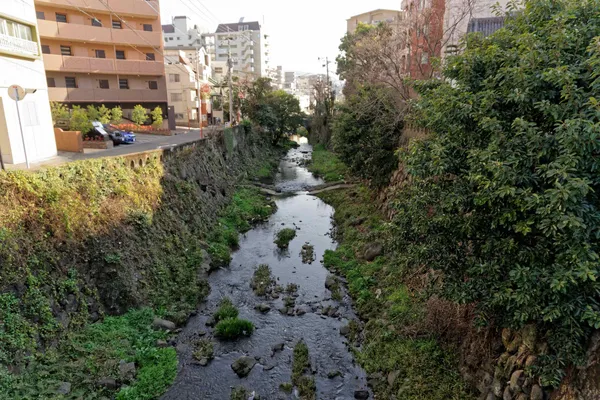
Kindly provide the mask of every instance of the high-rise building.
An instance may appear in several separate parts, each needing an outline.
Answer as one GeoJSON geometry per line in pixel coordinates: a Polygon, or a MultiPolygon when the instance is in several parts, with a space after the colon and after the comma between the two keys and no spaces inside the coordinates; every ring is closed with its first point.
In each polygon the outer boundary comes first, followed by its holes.
{"type": "Polygon", "coordinates": [[[25,154],[31,163],[54,156],[57,152],[48,97],[48,90],[42,57],[42,50],[39,40],[35,9],[33,0],[3,0],[0,12],[0,80],[0,152],[3,162],[9,164],[25,163],[25,154]],[[25,97],[17,104],[11,96],[14,92],[11,85],[18,85],[24,89],[25,97]],[[17,106],[20,114],[20,122],[17,110],[17,106]]]}
{"type": "Polygon", "coordinates": [[[266,35],[258,22],[240,22],[236,23],[220,24],[217,28],[215,35],[216,61],[227,61],[230,53],[233,61],[233,74],[245,78],[251,79],[259,77],[266,77],[269,66],[269,57],[270,49],[268,41],[268,35],[266,35]]]}
{"type": "Polygon", "coordinates": [[[186,16],[175,16],[171,24],[162,25],[162,29],[164,38],[164,45],[166,49],[174,49],[179,47],[194,48],[204,47],[206,51],[214,62],[215,58],[215,42],[214,33],[207,33],[208,30],[192,23],[190,18],[186,16]]]}
{"type": "Polygon", "coordinates": [[[163,43],[158,0],[35,0],[35,3],[50,100],[71,104],[104,104],[108,106],[121,105],[126,113],[138,103],[150,109],[160,105],[166,112],[167,98],[163,52],[163,43]]]}
{"type": "Polygon", "coordinates": [[[276,90],[280,90],[284,88],[284,76],[283,67],[281,66],[277,66],[276,68],[270,69],[267,70],[267,77],[271,79],[271,86],[276,90]]]}

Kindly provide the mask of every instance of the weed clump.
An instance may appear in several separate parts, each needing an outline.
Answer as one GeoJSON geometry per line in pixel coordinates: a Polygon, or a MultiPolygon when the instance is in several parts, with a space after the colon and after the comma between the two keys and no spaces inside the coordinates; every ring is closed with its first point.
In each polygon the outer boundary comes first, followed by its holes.
{"type": "Polygon", "coordinates": [[[219,322],[215,328],[215,335],[219,338],[223,340],[235,340],[241,337],[248,336],[252,334],[254,329],[254,325],[249,321],[237,318],[229,318],[219,322]]]}
{"type": "Polygon", "coordinates": [[[312,400],[316,399],[316,386],[314,378],[305,375],[305,373],[310,372],[311,365],[308,347],[304,341],[300,341],[296,345],[293,352],[292,377],[292,383],[297,387],[301,399],[308,400],[312,400]]]}
{"type": "Polygon", "coordinates": [[[269,266],[265,264],[260,264],[257,268],[254,273],[253,277],[251,281],[251,287],[254,291],[256,295],[260,296],[264,296],[269,292],[271,287],[275,285],[275,281],[274,280],[269,266]]]}
{"type": "Polygon", "coordinates": [[[281,249],[283,249],[288,248],[289,244],[296,236],[296,229],[286,228],[277,232],[275,241],[273,242],[281,249]]]}
{"type": "Polygon", "coordinates": [[[213,320],[217,323],[226,319],[237,318],[239,313],[238,309],[234,306],[229,298],[224,298],[220,303],[219,307],[213,315],[213,320]]]}

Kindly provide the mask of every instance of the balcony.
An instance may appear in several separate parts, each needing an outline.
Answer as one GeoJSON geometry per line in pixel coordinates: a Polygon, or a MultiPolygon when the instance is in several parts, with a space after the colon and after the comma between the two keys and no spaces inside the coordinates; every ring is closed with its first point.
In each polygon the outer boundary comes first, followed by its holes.
{"type": "Polygon", "coordinates": [[[138,30],[133,31],[125,27],[125,29],[116,29],[101,27],[97,27],[79,24],[59,23],[54,21],[42,20],[38,20],[38,26],[40,37],[48,39],[59,39],[78,42],[89,42],[111,44],[128,44],[145,47],[161,47],[162,43],[162,32],[150,32],[138,30]]]}
{"type": "Polygon", "coordinates": [[[26,40],[3,34],[0,34],[0,51],[12,53],[18,55],[22,55],[28,57],[34,57],[39,55],[39,50],[38,43],[33,41],[26,40]]]}
{"type": "Polygon", "coordinates": [[[86,73],[105,74],[139,75],[156,76],[164,75],[164,64],[160,62],[154,61],[122,60],[85,57],[65,56],[49,54],[43,54],[45,71],[86,73]]]}
{"type": "Polygon", "coordinates": [[[63,88],[48,88],[50,101],[69,102],[103,102],[107,103],[112,102],[167,102],[167,94],[165,90],[156,90],[142,89],[131,90],[109,89],[84,89],[77,88],[73,89],[63,88]]]}
{"type": "Polygon", "coordinates": [[[138,17],[158,19],[158,15],[159,5],[157,1],[141,0],[127,0],[129,1],[118,0],[35,0],[35,5],[46,6],[61,9],[70,9],[77,10],[78,8],[91,13],[103,13],[107,14],[110,12],[104,4],[108,4],[109,8],[116,14],[138,17]]]}

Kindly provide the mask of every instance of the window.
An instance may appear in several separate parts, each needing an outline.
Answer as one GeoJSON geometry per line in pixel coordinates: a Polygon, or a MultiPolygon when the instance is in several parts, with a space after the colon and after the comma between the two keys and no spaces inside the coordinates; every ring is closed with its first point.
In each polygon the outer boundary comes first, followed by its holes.
{"type": "Polygon", "coordinates": [[[177,37],[178,42],[181,38],[179,37],[177,37]]]}
{"type": "Polygon", "coordinates": [[[48,77],[47,80],[47,86],[50,87],[56,87],[55,79],[53,78],[48,77]]]}
{"type": "Polygon", "coordinates": [[[66,14],[56,13],[56,21],[58,22],[67,23],[67,16],[66,14]]]}
{"type": "Polygon", "coordinates": [[[148,81],[148,86],[150,90],[158,90],[158,82],[156,81],[148,81]]]}
{"type": "Polygon", "coordinates": [[[77,88],[76,79],[75,77],[65,77],[65,84],[67,88],[77,88]]]}
{"type": "Polygon", "coordinates": [[[223,72],[223,68],[221,67],[215,67],[214,71],[216,75],[217,74],[222,74],[223,72]]]}
{"type": "Polygon", "coordinates": [[[30,26],[21,24],[17,22],[10,20],[0,18],[0,34],[2,34],[13,37],[30,41],[33,41],[32,30],[30,26]]]}
{"type": "Polygon", "coordinates": [[[180,93],[171,93],[171,102],[178,102],[182,101],[182,94],[180,93]]]}
{"type": "Polygon", "coordinates": [[[66,56],[70,56],[72,55],[71,48],[70,46],[66,46],[60,45],[61,55],[66,56]]]}
{"type": "Polygon", "coordinates": [[[149,32],[153,31],[153,28],[151,24],[143,24],[143,30],[146,31],[151,31],[149,32]]]}
{"type": "Polygon", "coordinates": [[[116,50],[116,59],[123,60],[127,59],[126,58],[125,55],[125,51],[121,50],[116,50]]]}
{"type": "Polygon", "coordinates": [[[180,75],[178,74],[169,74],[169,82],[173,82],[176,83],[180,82],[180,75]]]}
{"type": "Polygon", "coordinates": [[[49,45],[43,45],[41,47],[42,49],[42,53],[45,54],[51,54],[50,48],[49,45]]]}
{"type": "Polygon", "coordinates": [[[146,53],[146,60],[149,61],[153,61],[157,60],[155,58],[155,54],[153,53],[146,53]]]}
{"type": "Polygon", "coordinates": [[[122,89],[129,89],[128,79],[119,79],[119,88],[122,89]]]}
{"type": "Polygon", "coordinates": [[[37,19],[39,19],[44,20],[45,18],[45,13],[40,11],[36,11],[36,15],[37,19]]]}
{"type": "Polygon", "coordinates": [[[109,89],[109,80],[105,80],[103,79],[98,81],[100,90],[101,89],[109,89]]]}
{"type": "Polygon", "coordinates": [[[105,50],[95,50],[95,57],[98,58],[106,58],[105,54],[105,50]]]}
{"type": "Polygon", "coordinates": [[[122,25],[121,21],[117,21],[113,20],[112,23],[112,28],[115,29],[122,29],[122,25]]]}
{"type": "Polygon", "coordinates": [[[191,40],[192,39],[192,35],[188,35],[188,40],[191,40]]]}
{"type": "Polygon", "coordinates": [[[92,26],[101,27],[102,27],[102,25],[101,21],[96,18],[92,18],[91,21],[92,26]]]}
{"type": "Polygon", "coordinates": [[[421,54],[421,64],[428,64],[429,62],[429,57],[428,53],[425,52],[421,54]]]}
{"type": "Polygon", "coordinates": [[[184,114],[180,113],[176,113],[175,115],[175,119],[178,120],[183,120],[184,118],[184,114]]]}

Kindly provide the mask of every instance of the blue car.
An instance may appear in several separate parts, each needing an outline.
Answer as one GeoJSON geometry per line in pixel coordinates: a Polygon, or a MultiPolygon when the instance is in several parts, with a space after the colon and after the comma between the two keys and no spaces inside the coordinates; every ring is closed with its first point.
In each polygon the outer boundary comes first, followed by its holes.
{"type": "Polygon", "coordinates": [[[110,124],[104,124],[103,126],[105,130],[108,134],[115,145],[124,144],[131,144],[135,143],[136,139],[136,135],[131,132],[122,131],[110,124]]]}

